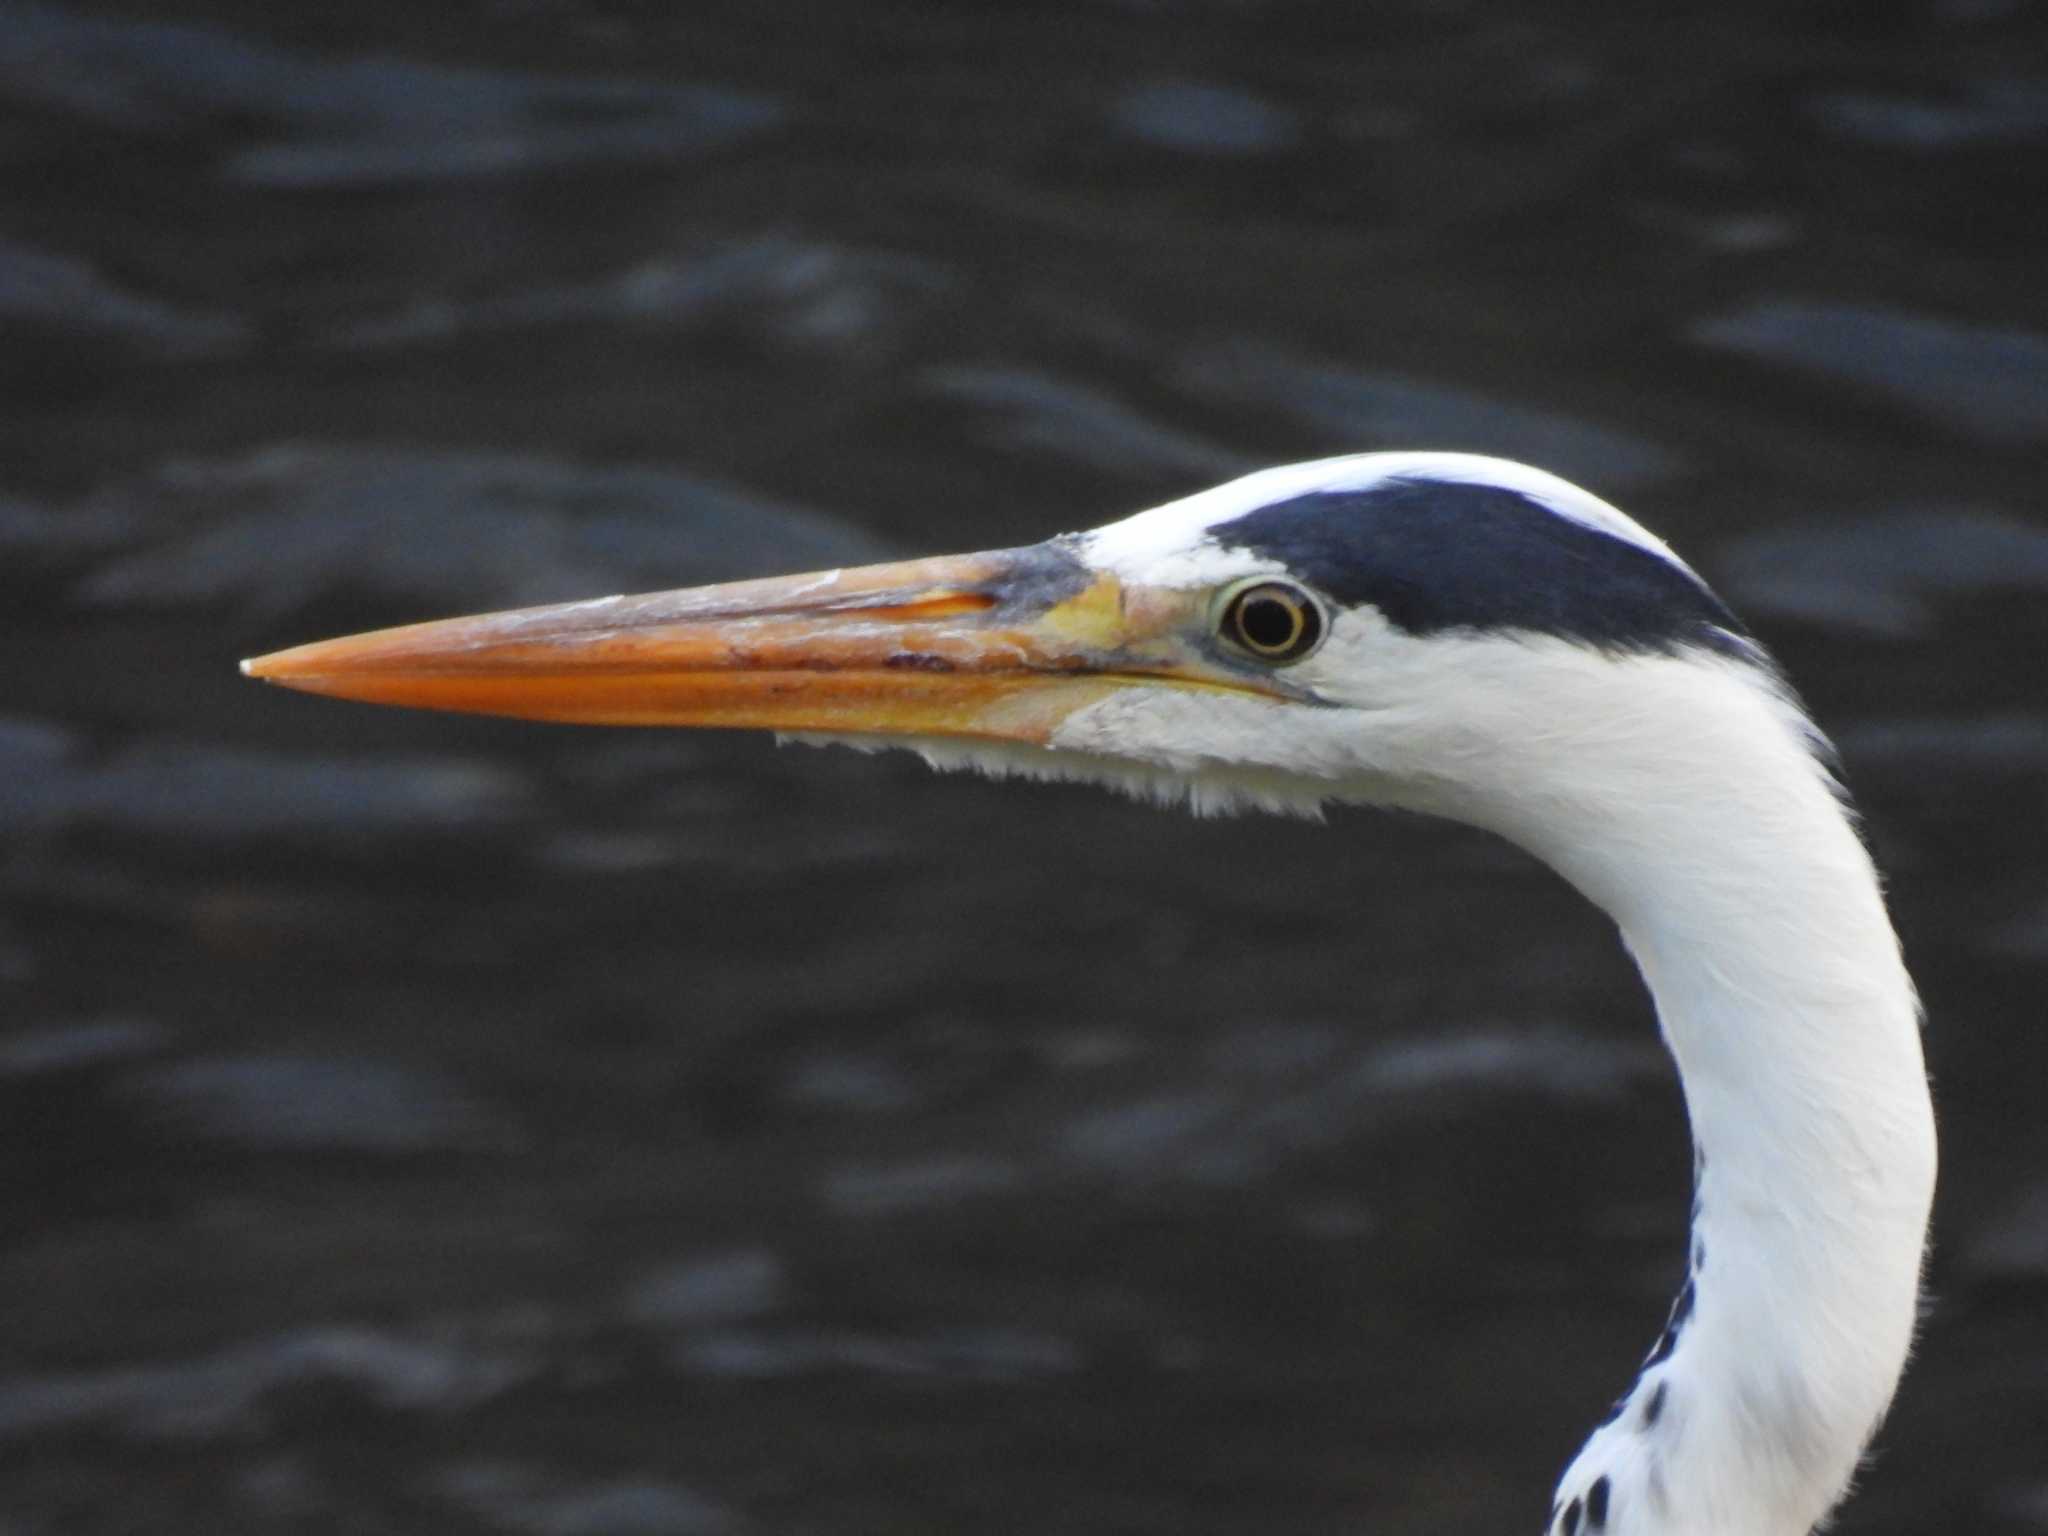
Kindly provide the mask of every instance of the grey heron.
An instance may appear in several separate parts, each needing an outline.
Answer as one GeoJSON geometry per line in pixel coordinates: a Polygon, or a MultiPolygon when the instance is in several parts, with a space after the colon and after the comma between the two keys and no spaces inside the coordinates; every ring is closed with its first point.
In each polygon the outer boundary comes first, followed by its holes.
{"type": "Polygon", "coordinates": [[[1873,869],[1819,734],[1766,654],[1699,576],[1655,536],[1592,494],[1537,469],[1461,453],[1376,453],[1268,470],[1100,528],[1025,547],[432,622],[299,647],[243,664],[253,677],[342,698],[565,721],[764,728],[808,739],[912,747],[937,766],[1090,781],[1206,813],[1361,802],[1449,817],[1504,835],[1546,861],[1611,916],[1647,985],[1685,1096],[1697,1158],[1688,1276],[1641,1370],[1562,1476],[1545,1530],[1560,1536],[1805,1536],[1840,1500],[1899,1382],[1913,1336],[1937,1154],[1916,999],[1873,869]]]}

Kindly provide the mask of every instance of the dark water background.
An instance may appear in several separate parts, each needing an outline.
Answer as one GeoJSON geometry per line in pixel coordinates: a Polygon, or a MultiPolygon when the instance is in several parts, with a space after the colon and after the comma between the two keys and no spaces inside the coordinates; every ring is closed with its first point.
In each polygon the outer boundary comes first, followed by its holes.
{"type": "Polygon", "coordinates": [[[1264,462],[1389,445],[1486,448],[1549,464],[1626,505],[1693,557],[1779,651],[1843,747],[1925,996],[1947,1137],[1932,1311],[1919,1358],[1843,1532],[2048,1532],[2048,515],[2048,22],[2025,0],[1723,5],[1214,3],[268,4],[174,0],[121,7],[0,6],[0,1532],[1492,1533],[1536,1529],[1554,1476],[1656,1332],[1680,1266],[1690,1156],[1644,1001],[1604,922],[1528,859],[1461,830],[1347,812],[1327,826],[1186,822],[1083,791],[932,778],[911,761],[383,713],[256,690],[233,673],[238,656],[373,623],[909,552],[1020,542],[1098,521],[1264,462]]]}

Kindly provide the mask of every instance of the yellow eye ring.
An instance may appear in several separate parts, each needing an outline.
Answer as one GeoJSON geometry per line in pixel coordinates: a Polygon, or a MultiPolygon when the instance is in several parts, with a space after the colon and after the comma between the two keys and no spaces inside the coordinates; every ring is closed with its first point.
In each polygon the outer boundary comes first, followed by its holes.
{"type": "Polygon", "coordinates": [[[1229,591],[1223,600],[1218,628],[1221,638],[1232,647],[1260,661],[1276,665],[1297,661],[1319,646],[1326,628],[1322,608],[1309,593],[1290,583],[1261,577],[1229,591]]]}

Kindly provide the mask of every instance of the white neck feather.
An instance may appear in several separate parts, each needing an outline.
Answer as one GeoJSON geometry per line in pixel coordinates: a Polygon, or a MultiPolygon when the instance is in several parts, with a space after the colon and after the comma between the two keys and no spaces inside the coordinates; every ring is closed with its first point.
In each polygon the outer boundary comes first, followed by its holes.
{"type": "Polygon", "coordinates": [[[1568,772],[1543,763],[1544,743],[1500,765],[1520,782],[1477,815],[1553,864],[1613,916],[1650,989],[1684,1088],[1700,1165],[1690,1275],[1673,1323],[1615,1417],[1595,1432],[1561,1481],[1552,1531],[1623,1536],[1805,1536],[1839,1500],[1892,1396],[1911,1344],[1936,1151],[1914,996],[1871,864],[1792,704],[1742,668],[1652,659],[1629,691],[1639,718],[1616,727],[1613,679],[1606,679],[1602,741],[1573,743],[1568,772]]]}

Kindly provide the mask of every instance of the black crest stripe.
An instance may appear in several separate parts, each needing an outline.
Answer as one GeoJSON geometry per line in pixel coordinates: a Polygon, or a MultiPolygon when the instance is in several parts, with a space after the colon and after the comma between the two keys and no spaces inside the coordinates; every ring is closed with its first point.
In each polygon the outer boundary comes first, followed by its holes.
{"type": "Polygon", "coordinates": [[[1274,561],[1342,605],[1371,604],[1400,630],[1419,635],[1457,630],[1518,631],[1553,635],[1615,652],[1663,652],[1699,645],[1748,659],[1753,653],[1739,620],[1693,575],[1650,549],[1563,516],[1517,489],[1495,485],[1404,476],[1358,490],[1312,492],[1269,505],[1213,526],[1208,533],[1219,544],[1274,561]]]}

